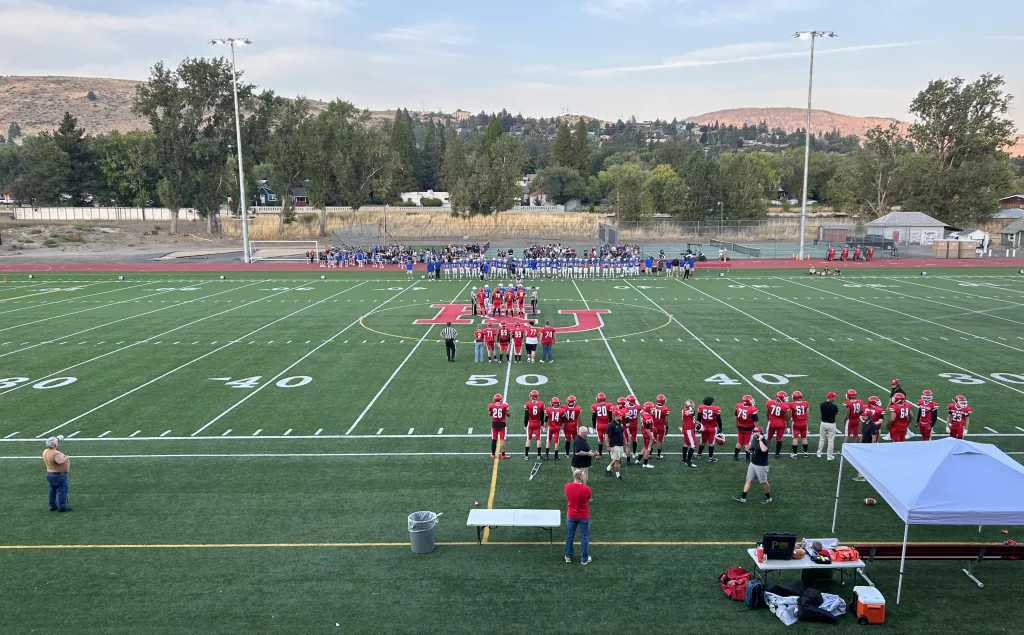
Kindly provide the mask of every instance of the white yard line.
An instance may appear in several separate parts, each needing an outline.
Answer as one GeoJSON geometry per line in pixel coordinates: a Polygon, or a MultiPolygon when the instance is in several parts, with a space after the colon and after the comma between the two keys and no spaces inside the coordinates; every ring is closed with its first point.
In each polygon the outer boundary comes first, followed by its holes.
{"type": "MultiPolygon", "coordinates": [[[[632,395],[634,392],[613,351],[603,331],[603,320],[597,315],[599,321],[602,325],[602,327],[598,328],[598,332],[608,351],[627,389],[628,394],[632,395]]],[[[586,310],[590,310],[589,304],[584,295],[578,286],[575,280],[571,280],[585,306],[586,310]]]]}
{"type": "Polygon", "coordinates": [[[252,335],[309,309],[365,283],[365,281],[354,286],[334,294],[316,302],[310,304],[247,333],[234,340],[191,360],[101,404],[40,434],[37,438],[41,438],[111,404],[174,373],[231,346],[238,341],[252,335]]]}
{"type": "MultiPolygon", "coordinates": [[[[927,302],[950,308],[951,306],[948,302],[925,298],[895,291],[891,289],[887,289],[883,292],[908,298],[909,299],[927,302]]],[[[963,314],[977,314],[1020,325],[1022,324],[1020,321],[996,315],[991,315],[989,312],[997,309],[989,309],[987,310],[965,310],[963,314]]],[[[1012,303],[1018,307],[1024,307],[1024,304],[1012,303]]],[[[1012,306],[1009,307],[998,307],[998,309],[1013,308],[1012,306]]],[[[942,291],[946,290],[931,287],[927,287],[942,291]]]]}
{"type": "MultiPolygon", "coordinates": [[[[171,291],[161,291],[116,302],[105,303],[84,309],[67,313],[58,313],[49,317],[26,322],[20,322],[14,325],[0,329],[0,332],[6,331],[47,321],[64,318],[79,314],[135,301],[142,299],[173,292],[171,291]]],[[[108,291],[103,293],[109,293],[115,291],[122,291],[146,285],[135,285],[135,286],[117,290],[108,291]]],[[[47,305],[34,305],[26,308],[38,308],[47,305]]]]}
{"type": "MultiPolygon", "coordinates": [[[[263,301],[272,295],[260,299],[245,303],[220,312],[202,317],[164,332],[116,349],[61,369],[39,378],[33,383],[53,377],[78,367],[150,341],[178,330],[221,315],[263,301]]],[[[190,301],[194,302],[223,293],[229,293],[245,287],[223,291],[190,301]]],[[[24,387],[29,383],[23,383],[0,393],[1,396],[24,387]]],[[[259,284],[258,281],[251,284],[259,284]]],[[[283,292],[272,294],[277,295],[283,292]]]]}
{"type": "Polygon", "coordinates": [[[192,433],[193,437],[198,435],[206,429],[249,399],[254,396],[267,386],[272,384],[294,367],[325,346],[333,341],[365,317],[378,310],[389,302],[414,286],[414,284],[405,288],[378,305],[373,309],[355,320],[340,331],[309,351],[289,366],[245,396],[192,433]]]}
{"type": "MultiPolygon", "coordinates": [[[[986,377],[986,381],[996,384],[1023,395],[1024,391],[990,377],[965,368],[926,352],[920,350],[889,337],[880,334],[869,329],[844,320],[831,314],[785,298],[761,289],[754,289],[771,297],[781,300],[802,308],[825,316],[881,339],[939,362],[953,368],[975,376],[981,376],[986,377]]],[[[785,281],[781,277],[776,280],[785,281]]]]}
{"type": "MultiPolygon", "coordinates": [[[[399,365],[346,432],[346,434],[350,434],[365,416],[401,370],[407,362],[430,333],[433,328],[432,324],[416,343],[408,354],[399,365]]],[[[456,295],[452,302],[456,302],[462,295],[472,280],[466,282],[466,284],[456,295]]]]}
{"type": "MultiPolygon", "coordinates": [[[[117,292],[144,286],[151,283],[147,283],[135,284],[105,291],[81,295],[50,302],[46,302],[39,304],[34,304],[16,309],[0,311],[0,315],[31,309],[36,308],[44,307],[98,295],[117,292]]],[[[103,281],[95,284],[107,284],[114,281],[103,281]]],[[[67,282],[60,282],[55,284],[67,284],[67,282]]],[[[11,300],[18,298],[8,298],[11,300]]],[[[51,282],[46,285],[50,286],[51,282]]]]}
{"type": "Polygon", "coordinates": [[[771,398],[758,385],[748,378],[720,355],[701,339],[697,337],[694,333],[671,314],[666,311],[645,293],[636,287],[627,279],[625,282],[646,299],[655,307],[666,315],[679,326],[695,341],[703,347],[739,377],[756,392],[766,399],[771,398]]]}
{"type": "MultiPolygon", "coordinates": [[[[953,288],[937,287],[914,282],[907,280],[906,283],[916,286],[942,292],[956,293],[979,299],[982,299],[995,302],[999,302],[1020,307],[1024,307],[1024,303],[988,296],[978,294],[953,288]]],[[[984,287],[993,291],[1006,290],[1006,287],[984,287]]]]}
{"type": "MultiPolygon", "coordinates": [[[[789,283],[810,289],[814,289],[847,300],[867,305],[876,308],[885,310],[903,317],[926,323],[961,334],[963,336],[968,336],[975,339],[981,340],[1007,348],[1024,353],[1024,349],[1015,347],[983,336],[978,335],[924,318],[910,314],[900,309],[895,309],[882,305],[858,299],[847,295],[813,287],[790,279],[789,283]]],[[[932,300],[926,300],[932,302],[932,300]]]]}

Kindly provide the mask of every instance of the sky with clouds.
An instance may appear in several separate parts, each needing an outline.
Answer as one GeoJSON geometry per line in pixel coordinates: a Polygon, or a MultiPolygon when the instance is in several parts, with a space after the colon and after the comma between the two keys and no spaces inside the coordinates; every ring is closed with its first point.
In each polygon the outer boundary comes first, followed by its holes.
{"type": "Polygon", "coordinates": [[[685,117],[723,108],[805,105],[809,42],[791,39],[794,30],[834,30],[839,39],[819,41],[815,63],[815,107],[846,114],[907,118],[908,103],[931,78],[959,76],[973,79],[985,71],[1005,75],[1009,92],[1019,96],[1011,115],[1024,130],[1024,0],[857,0],[521,0],[517,2],[446,0],[0,0],[0,22],[4,27],[0,72],[9,75],[72,75],[143,79],[157,60],[174,66],[181,58],[225,54],[205,43],[213,37],[249,37],[255,44],[239,50],[238,63],[248,80],[286,96],[349,100],[361,107],[486,111],[505,109],[533,116],[551,116],[567,110],[607,119],[685,117]]]}

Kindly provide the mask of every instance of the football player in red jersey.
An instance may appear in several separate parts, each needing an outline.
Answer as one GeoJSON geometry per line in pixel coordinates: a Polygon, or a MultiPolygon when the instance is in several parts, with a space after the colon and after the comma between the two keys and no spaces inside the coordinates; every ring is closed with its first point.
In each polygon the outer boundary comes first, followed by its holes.
{"type": "Polygon", "coordinates": [[[640,430],[643,440],[643,447],[640,458],[638,456],[638,464],[642,458],[642,466],[645,468],[654,468],[654,466],[649,464],[650,455],[653,448],[655,436],[654,433],[654,421],[653,412],[654,404],[651,402],[645,402],[640,415],[640,430]]]}
{"type": "Polygon", "coordinates": [[[859,441],[859,427],[860,419],[864,405],[862,400],[858,399],[856,390],[851,389],[846,392],[846,399],[843,403],[847,410],[845,425],[845,430],[844,443],[855,443],[859,441]]]}
{"type": "Polygon", "coordinates": [[[972,409],[968,404],[967,399],[961,395],[957,395],[952,403],[948,404],[947,408],[948,414],[947,431],[950,437],[963,439],[969,427],[970,416],[972,409]]]}
{"type": "Polygon", "coordinates": [[[879,431],[881,430],[885,410],[879,397],[875,396],[869,396],[867,402],[862,406],[861,413],[859,420],[859,424],[863,425],[864,423],[871,422],[876,424],[879,431]]]}
{"type": "Polygon", "coordinates": [[[631,455],[636,455],[637,451],[638,430],[639,418],[641,407],[634,395],[629,395],[626,399],[625,407],[620,409],[623,424],[626,430],[632,451],[631,453],[627,451],[627,465],[631,462],[631,455]]]}
{"type": "Polygon", "coordinates": [[[504,296],[505,304],[505,316],[513,316],[515,312],[516,293],[514,289],[510,287],[506,292],[504,296]]]}
{"type": "Polygon", "coordinates": [[[699,458],[703,453],[705,446],[708,446],[708,459],[709,463],[717,463],[718,459],[714,457],[715,439],[718,428],[722,425],[720,411],[720,407],[713,405],[714,399],[709,396],[704,399],[702,405],[697,407],[697,415],[701,439],[697,454],[699,458]]]}
{"type": "Polygon", "coordinates": [[[495,362],[495,357],[494,353],[495,345],[495,341],[497,334],[497,329],[495,328],[493,323],[488,323],[484,331],[484,339],[487,351],[487,357],[488,363],[495,362]]]}
{"type": "Polygon", "coordinates": [[[517,363],[522,363],[522,351],[525,334],[525,329],[521,323],[517,323],[511,328],[512,346],[514,357],[517,363]]]}
{"type": "Polygon", "coordinates": [[[485,303],[486,299],[486,293],[483,286],[476,291],[476,301],[474,307],[474,315],[485,315],[486,313],[485,303]]]}
{"type": "Polygon", "coordinates": [[[520,316],[525,316],[525,306],[526,292],[522,285],[523,284],[519,284],[515,294],[516,298],[517,306],[517,311],[520,316]]]}
{"type": "Polygon", "coordinates": [[[792,395],[792,399],[789,405],[792,422],[792,458],[797,458],[798,454],[798,439],[802,439],[803,449],[803,455],[805,458],[809,456],[807,439],[808,425],[807,421],[809,410],[809,403],[803,399],[803,394],[799,391],[794,391],[792,395]]]}
{"type": "Polygon", "coordinates": [[[659,394],[656,398],[655,404],[652,410],[652,414],[654,418],[654,427],[655,439],[658,445],[657,456],[659,460],[663,459],[663,444],[666,433],[668,416],[670,411],[666,404],[666,399],[663,394],[659,394]]]}
{"type": "Polygon", "coordinates": [[[936,421],[939,404],[933,398],[931,390],[924,390],[921,397],[917,402],[918,410],[916,423],[924,441],[930,440],[933,428],[936,421]]]}
{"type": "Polygon", "coordinates": [[[606,394],[602,392],[596,395],[596,402],[592,404],[592,425],[595,429],[598,437],[598,459],[603,458],[603,441],[607,427],[613,415],[614,406],[606,401],[606,394]]]}
{"type": "Polygon", "coordinates": [[[495,317],[500,315],[504,291],[503,286],[500,282],[498,286],[492,293],[491,298],[492,302],[491,311],[491,315],[495,317]]]}
{"type": "Polygon", "coordinates": [[[768,421],[768,429],[765,438],[766,444],[769,444],[773,436],[776,440],[775,456],[779,458],[784,435],[789,422],[790,406],[786,401],[788,396],[786,392],[782,391],[778,391],[774,400],[770,400],[766,402],[766,406],[768,421]]]}
{"type": "Polygon", "coordinates": [[[500,364],[504,359],[511,363],[511,357],[509,352],[511,337],[511,332],[506,323],[507,322],[502,321],[498,330],[498,337],[499,351],[498,360],[500,364]]]}
{"type": "Polygon", "coordinates": [[[565,441],[565,456],[570,457],[571,445],[577,435],[581,409],[573,395],[568,395],[565,406],[563,409],[563,430],[565,441]]]}
{"type": "Polygon", "coordinates": [[[692,468],[696,467],[693,463],[693,457],[697,447],[696,413],[696,409],[692,400],[686,400],[681,415],[682,420],[681,427],[681,431],[683,439],[683,457],[682,462],[692,468]]]}
{"type": "Polygon", "coordinates": [[[550,404],[545,410],[545,418],[547,425],[547,434],[545,444],[545,460],[550,459],[550,450],[552,443],[555,448],[555,461],[559,460],[559,438],[560,438],[564,408],[560,406],[560,400],[556,397],[551,397],[550,404]]]}
{"type": "Polygon", "coordinates": [[[904,393],[900,392],[892,396],[892,403],[888,408],[889,413],[888,420],[888,431],[893,442],[902,442],[906,440],[906,435],[909,424],[912,411],[911,406],[906,402],[904,393]]]}
{"type": "Polygon", "coordinates": [[[529,461],[530,439],[536,438],[537,460],[541,460],[541,431],[544,415],[545,403],[539,400],[539,393],[535,390],[530,391],[530,399],[524,405],[524,426],[527,432],[525,446],[524,459],[529,461]]]}
{"type": "Polygon", "coordinates": [[[496,393],[493,397],[493,403],[488,405],[488,410],[491,421],[492,436],[491,445],[491,459],[496,458],[496,453],[498,442],[500,441],[501,459],[508,459],[509,457],[506,452],[506,429],[507,417],[509,410],[509,405],[503,402],[502,395],[496,393]]]}
{"type": "Polygon", "coordinates": [[[750,440],[754,429],[758,421],[758,412],[752,396],[748,394],[741,397],[741,401],[735,405],[735,415],[737,430],[737,440],[734,450],[734,461],[739,461],[738,455],[741,449],[744,451],[746,462],[750,463],[750,440]]]}

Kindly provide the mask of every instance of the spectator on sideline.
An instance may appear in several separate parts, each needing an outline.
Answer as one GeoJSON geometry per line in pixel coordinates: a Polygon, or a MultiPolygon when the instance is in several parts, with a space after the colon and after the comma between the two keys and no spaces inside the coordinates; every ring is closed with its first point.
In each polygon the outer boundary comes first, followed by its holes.
{"type": "MultiPolygon", "coordinates": [[[[870,443],[878,443],[881,429],[880,425],[873,416],[862,417],[861,428],[861,443],[867,444],[870,443]]],[[[860,472],[857,476],[853,478],[854,481],[863,482],[866,480],[860,472]]]]}
{"type": "Polygon", "coordinates": [[[753,441],[751,445],[752,457],[748,467],[744,486],[740,495],[733,497],[737,502],[747,503],[747,496],[754,478],[762,484],[764,491],[763,504],[769,504],[773,502],[768,476],[769,469],[768,460],[769,448],[764,438],[763,432],[760,427],[755,427],[753,441]]]}
{"type": "Polygon", "coordinates": [[[481,363],[485,361],[486,357],[484,337],[485,336],[484,329],[486,320],[481,320],[480,324],[474,332],[474,363],[481,363]]]}
{"type": "Polygon", "coordinates": [[[545,325],[541,330],[541,336],[542,354],[540,363],[545,363],[545,359],[549,363],[553,363],[552,352],[552,347],[555,337],[555,329],[551,327],[549,321],[545,321],[545,325]]]}
{"type": "Polygon", "coordinates": [[[834,443],[836,432],[836,420],[839,410],[838,406],[834,402],[837,396],[835,392],[828,392],[826,396],[826,400],[820,404],[821,421],[819,431],[819,440],[818,444],[817,457],[821,459],[822,453],[822,449],[827,445],[827,460],[834,460],[834,443]]]}
{"type": "Polygon", "coordinates": [[[565,562],[571,563],[574,555],[574,541],[577,528],[579,528],[581,548],[581,565],[588,565],[591,561],[589,550],[590,518],[589,503],[592,493],[591,488],[584,483],[584,474],[582,469],[573,468],[573,482],[565,484],[564,489],[567,500],[565,557],[565,562]]]}
{"type": "Polygon", "coordinates": [[[609,449],[611,459],[609,464],[606,468],[606,476],[612,476],[613,470],[616,479],[621,483],[624,482],[620,473],[620,464],[621,460],[625,455],[624,443],[625,437],[625,432],[621,418],[617,416],[611,418],[605,430],[604,443],[609,449]]]}
{"type": "Polygon", "coordinates": [[[447,322],[445,328],[441,330],[441,335],[445,342],[447,361],[454,362],[456,357],[456,348],[457,330],[452,327],[451,322],[447,322]]]}
{"type": "Polygon", "coordinates": [[[46,449],[41,453],[47,471],[46,476],[48,484],[48,501],[50,511],[69,512],[73,510],[67,505],[68,483],[68,476],[71,458],[58,450],[59,439],[55,437],[50,437],[45,441],[46,449]]]}
{"type": "Polygon", "coordinates": [[[575,439],[571,441],[573,445],[573,451],[571,461],[571,466],[575,472],[576,468],[582,471],[582,483],[586,484],[588,480],[589,468],[592,463],[592,459],[596,456],[596,452],[591,451],[588,440],[589,429],[585,426],[581,426],[578,431],[575,439]]]}

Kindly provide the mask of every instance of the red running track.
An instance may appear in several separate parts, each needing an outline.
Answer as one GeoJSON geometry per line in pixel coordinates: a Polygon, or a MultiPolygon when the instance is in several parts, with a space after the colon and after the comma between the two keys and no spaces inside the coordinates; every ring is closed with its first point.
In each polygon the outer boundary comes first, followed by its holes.
{"type": "MultiPolygon", "coordinates": [[[[369,272],[376,271],[371,267],[353,267],[328,269],[302,262],[260,262],[249,264],[238,262],[232,263],[163,262],[159,263],[113,264],[14,264],[0,265],[0,273],[169,273],[194,272],[218,273],[231,272],[317,272],[339,274],[350,272],[369,272]]],[[[790,259],[746,259],[727,262],[710,261],[697,263],[697,270],[806,269],[813,265],[817,267],[840,265],[844,271],[880,269],[929,268],[966,268],[1019,267],[1024,266],[1024,258],[1000,258],[951,260],[924,258],[906,258],[897,260],[889,259],[875,260],[871,262],[850,262],[798,261],[790,259]]],[[[405,268],[399,265],[386,265],[382,271],[402,273],[405,268]]],[[[426,272],[426,264],[417,264],[413,269],[417,272],[426,272]]]]}

